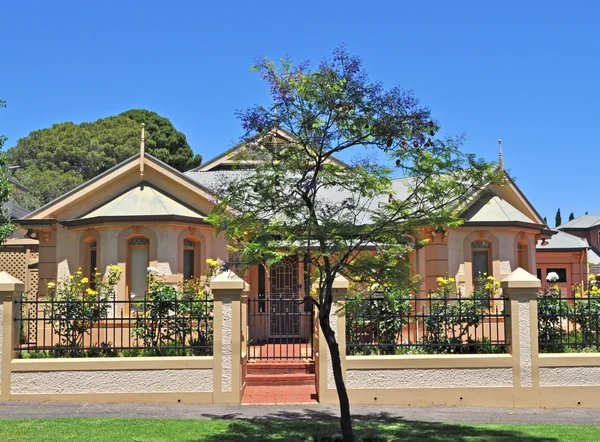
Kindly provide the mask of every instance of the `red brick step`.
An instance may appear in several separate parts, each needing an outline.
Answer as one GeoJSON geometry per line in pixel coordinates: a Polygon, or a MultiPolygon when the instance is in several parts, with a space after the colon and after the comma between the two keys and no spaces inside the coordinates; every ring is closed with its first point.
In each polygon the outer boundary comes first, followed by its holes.
{"type": "Polygon", "coordinates": [[[284,373],[276,374],[271,373],[267,374],[249,374],[245,377],[247,385],[252,386],[281,385],[279,386],[288,385],[315,385],[315,373],[284,373]]]}
{"type": "Polygon", "coordinates": [[[277,361],[270,362],[249,362],[247,365],[247,375],[256,375],[299,374],[314,374],[315,372],[314,362],[310,362],[296,361],[292,362],[288,361],[281,362],[277,361]]]}

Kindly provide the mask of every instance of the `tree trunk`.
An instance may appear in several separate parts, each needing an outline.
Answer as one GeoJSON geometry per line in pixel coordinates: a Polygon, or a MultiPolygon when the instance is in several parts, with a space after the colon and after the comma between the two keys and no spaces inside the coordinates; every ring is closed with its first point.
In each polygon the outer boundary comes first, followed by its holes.
{"type": "Polygon", "coordinates": [[[334,378],[339,400],[341,417],[340,422],[344,442],[355,442],[355,437],[353,429],[348,395],[343,378],[339,348],[334,331],[331,328],[328,316],[324,317],[319,316],[320,326],[327,343],[331,357],[334,378]]]}

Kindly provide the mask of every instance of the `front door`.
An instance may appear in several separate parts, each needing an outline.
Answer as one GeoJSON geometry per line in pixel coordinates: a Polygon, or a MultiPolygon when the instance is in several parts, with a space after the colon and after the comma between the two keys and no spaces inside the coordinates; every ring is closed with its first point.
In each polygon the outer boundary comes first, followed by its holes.
{"type": "Polygon", "coordinates": [[[299,267],[297,258],[293,257],[286,257],[283,261],[271,267],[270,272],[270,282],[271,290],[269,296],[270,317],[269,320],[269,333],[270,337],[300,337],[301,333],[301,315],[299,275],[299,267]]]}

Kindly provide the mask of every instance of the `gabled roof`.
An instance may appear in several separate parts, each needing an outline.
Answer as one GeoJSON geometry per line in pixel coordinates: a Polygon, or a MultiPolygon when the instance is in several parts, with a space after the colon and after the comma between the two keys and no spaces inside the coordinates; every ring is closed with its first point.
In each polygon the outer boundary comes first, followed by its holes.
{"type": "MultiPolygon", "coordinates": [[[[212,200],[214,197],[211,191],[196,181],[163,162],[146,153],[143,157],[138,153],[118,164],[92,179],[69,191],[26,216],[22,221],[31,220],[37,220],[51,218],[55,211],[75,203],[89,197],[89,192],[94,192],[100,190],[104,186],[110,183],[118,183],[120,179],[138,169],[143,161],[145,170],[153,169],[159,171],[161,175],[184,184],[187,189],[189,189],[208,201],[212,200]]],[[[144,181],[140,177],[140,182],[144,181]]]]}
{"type": "Polygon", "coordinates": [[[167,215],[204,218],[204,215],[188,207],[173,197],[166,194],[154,187],[144,182],[79,218],[80,219],[90,219],[96,217],[121,217],[167,215]]]}
{"type": "MultiPolygon", "coordinates": [[[[216,168],[225,166],[229,168],[235,164],[235,154],[243,148],[246,142],[241,142],[197,167],[186,172],[186,173],[193,172],[198,172],[215,171],[216,168]]],[[[283,128],[278,128],[270,132],[274,133],[274,136],[285,141],[291,142],[295,141],[295,136],[283,128]]],[[[331,160],[339,165],[347,167],[345,163],[338,159],[331,157],[331,160]]]]}
{"type": "Polygon", "coordinates": [[[466,211],[461,216],[465,221],[482,222],[504,222],[517,221],[529,223],[536,223],[531,219],[513,206],[501,197],[491,192],[488,192],[483,195],[466,211]]]}
{"type": "Polygon", "coordinates": [[[587,240],[565,232],[559,231],[546,241],[546,245],[542,245],[542,241],[538,241],[536,248],[537,251],[572,251],[589,249],[590,247],[587,240]]]}
{"type": "Polygon", "coordinates": [[[562,230],[585,230],[600,229],[600,215],[590,215],[586,214],[578,217],[561,225],[556,228],[562,230]]]}

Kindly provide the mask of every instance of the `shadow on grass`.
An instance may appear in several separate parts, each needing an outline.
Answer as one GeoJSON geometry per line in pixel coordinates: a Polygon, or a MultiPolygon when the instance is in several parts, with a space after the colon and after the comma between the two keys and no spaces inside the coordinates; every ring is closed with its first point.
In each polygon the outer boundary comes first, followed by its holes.
{"type": "MultiPolygon", "coordinates": [[[[479,425],[451,424],[411,421],[406,421],[400,418],[391,416],[384,412],[373,414],[361,414],[353,416],[356,434],[359,440],[365,442],[403,441],[416,442],[435,441],[433,442],[494,441],[556,442],[560,439],[531,434],[535,431],[522,431],[525,426],[501,426],[502,428],[492,428],[479,425]]],[[[268,414],[260,418],[241,420],[234,415],[203,415],[206,417],[216,419],[232,419],[228,426],[228,433],[216,435],[203,441],[225,442],[242,441],[246,442],[275,440],[292,441],[316,441],[325,442],[342,440],[338,418],[333,414],[326,411],[305,410],[299,413],[291,412],[280,412],[268,414]]]]}

